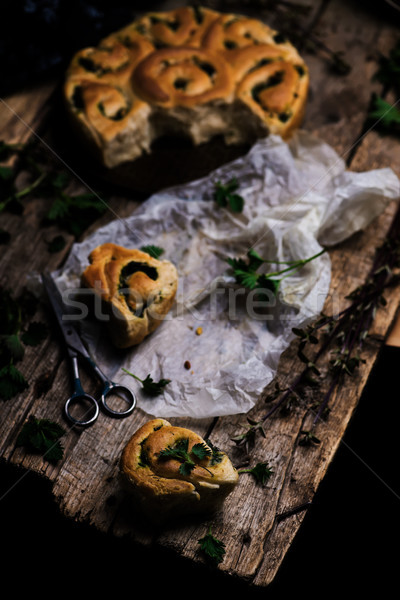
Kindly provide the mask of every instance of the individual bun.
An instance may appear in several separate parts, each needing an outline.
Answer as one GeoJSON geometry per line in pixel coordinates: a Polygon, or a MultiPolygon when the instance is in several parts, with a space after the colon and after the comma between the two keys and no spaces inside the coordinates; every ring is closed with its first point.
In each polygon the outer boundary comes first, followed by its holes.
{"type": "Polygon", "coordinates": [[[178,275],[175,266],[168,260],[157,260],[145,252],[137,249],[127,249],[112,243],[105,243],[94,249],[89,256],[90,265],[86,268],[82,275],[82,282],[84,286],[91,289],[101,300],[102,306],[109,318],[107,322],[111,339],[116,347],[125,348],[138,344],[159,326],[171,308],[175,297],[178,283],[178,275]]]}
{"type": "Polygon", "coordinates": [[[238,473],[225,453],[213,447],[194,432],[186,428],[173,426],[165,419],[157,418],[146,422],[130,439],[123,450],[120,460],[120,473],[124,485],[131,495],[134,502],[144,514],[153,521],[162,521],[190,514],[210,513],[220,509],[224,500],[238,483],[238,473]],[[180,457],[182,448],[193,464],[189,465],[178,458],[170,457],[174,451],[178,451],[180,457]]]}
{"type": "Polygon", "coordinates": [[[287,138],[301,123],[307,98],[309,78],[307,67],[295,48],[280,34],[259,20],[236,14],[225,14],[202,7],[183,7],[167,12],[148,13],[100,42],[98,46],[81,50],[74,55],[66,74],[64,93],[67,107],[74,123],[89,141],[105,166],[112,168],[152,152],[152,143],[167,134],[190,139],[195,146],[221,136],[227,145],[248,144],[271,133],[287,138]]]}

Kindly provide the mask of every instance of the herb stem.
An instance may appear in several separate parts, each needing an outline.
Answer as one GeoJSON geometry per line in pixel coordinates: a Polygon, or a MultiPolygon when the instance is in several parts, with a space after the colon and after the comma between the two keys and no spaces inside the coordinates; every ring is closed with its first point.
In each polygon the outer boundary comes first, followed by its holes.
{"type": "MultiPolygon", "coordinates": [[[[301,268],[301,267],[310,262],[321,255],[325,252],[326,252],[326,249],[324,249],[319,252],[313,256],[309,257],[305,259],[301,259],[296,261],[292,261],[289,266],[285,269],[280,270],[280,271],[271,272],[267,273],[268,277],[280,275],[289,271],[290,271],[301,268]]],[[[282,263],[284,264],[288,264],[290,263],[282,263]]],[[[263,261],[266,262],[271,262],[269,261],[263,261]]]]}
{"type": "Polygon", "coordinates": [[[29,194],[40,185],[46,176],[46,173],[42,171],[38,178],[35,180],[28,186],[18,192],[17,191],[14,195],[15,198],[19,199],[29,194]]]}
{"type": "Polygon", "coordinates": [[[143,380],[123,367],[122,366],[122,370],[126,373],[134,378],[141,383],[143,383],[143,380]]]}

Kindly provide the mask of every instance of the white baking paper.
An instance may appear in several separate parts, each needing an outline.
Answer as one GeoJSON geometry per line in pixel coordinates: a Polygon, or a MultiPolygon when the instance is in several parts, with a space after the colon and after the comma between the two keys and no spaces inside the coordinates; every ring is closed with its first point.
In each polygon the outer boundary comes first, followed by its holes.
{"type": "Polygon", "coordinates": [[[390,168],[358,173],[347,171],[343,161],[330,146],[305,132],[299,132],[288,145],[275,135],[258,142],[247,155],[218,169],[203,179],[158,193],[147,200],[127,219],[116,219],[87,238],[83,243],[75,244],[63,269],[55,275],[61,291],[69,288],[67,296],[72,298],[75,289],[80,287],[80,275],[88,263],[88,255],[99,243],[112,242],[132,249],[152,243],[165,249],[163,257],[175,263],[179,274],[179,286],[174,307],[156,331],[138,346],[126,351],[117,350],[110,345],[103,322],[84,323],[83,331],[93,356],[105,373],[117,381],[128,385],[137,392],[139,405],[148,415],[162,417],[187,416],[198,418],[244,413],[250,410],[267,384],[274,378],[280,357],[293,337],[292,327],[302,327],[321,312],[329,290],[331,267],[328,253],[323,254],[301,270],[283,280],[279,298],[272,297],[268,307],[255,307],[234,282],[225,258],[244,256],[249,248],[254,248],[263,258],[284,261],[313,256],[323,248],[336,244],[365,227],[393,200],[399,197],[399,180],[390,168]],[[217,207],[213,199],[215,181],[226,182],[233,177],[237,178],[245,204],[243,212],[239,214],[217,207]],[[161,378],[171,379],[163,394],[154,398],[146,397],[137,381],[122,371],[122,366],[143,379],[149,373],[156,382],[161,378]],[[198,327],[202,327],[202,335],[195,333],[198,327]],[[190,362],[190,369],[183,367],[186,361],[190,362]]]}

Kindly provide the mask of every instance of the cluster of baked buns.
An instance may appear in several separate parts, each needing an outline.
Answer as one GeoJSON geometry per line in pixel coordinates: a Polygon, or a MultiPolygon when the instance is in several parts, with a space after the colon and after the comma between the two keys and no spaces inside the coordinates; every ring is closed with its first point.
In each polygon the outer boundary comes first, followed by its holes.
{"type": "Polygon", "coordinates": [[[307,96],[309,79],[307,67],[295,48],[282,35],[259,20],[236,14],[225,14],[202,7],[183,7],[168,12],[148,13],[102,40],[97,47],[84,48],[74,55],[66,75],[64,94],[69,112],[78,128],[91,143],[106,167],[113,167],[151,151],[152,141],[166,134],[186,136],[196,145],[206,142],[219,134],[227,144],[252,142],[273,132],[287,138],[302,121],[307,96]]]}

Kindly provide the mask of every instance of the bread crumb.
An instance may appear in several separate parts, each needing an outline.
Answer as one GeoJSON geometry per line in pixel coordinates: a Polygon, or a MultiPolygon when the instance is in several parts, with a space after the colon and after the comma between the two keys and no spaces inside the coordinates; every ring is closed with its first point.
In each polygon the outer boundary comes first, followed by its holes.
{"type": "Polygon", "coordinates": [[[200,335],[204,332],[203,331],[202,327],[198,327],[195,332],[196,332],[196,335],[200,335]]]}

